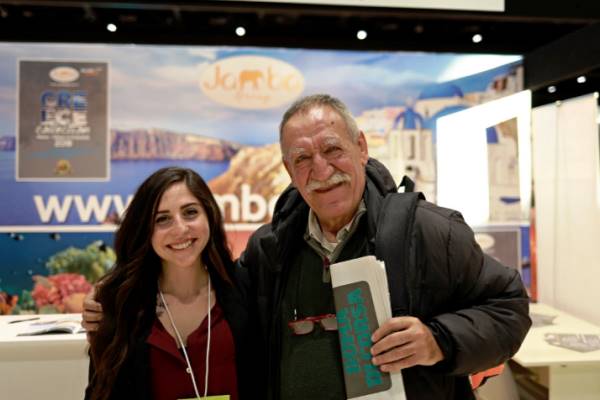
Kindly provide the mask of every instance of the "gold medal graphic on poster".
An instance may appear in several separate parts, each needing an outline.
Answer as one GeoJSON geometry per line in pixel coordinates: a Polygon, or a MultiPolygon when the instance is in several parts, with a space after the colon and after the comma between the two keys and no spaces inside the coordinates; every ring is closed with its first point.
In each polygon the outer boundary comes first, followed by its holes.
{"type": "Polygon", "coordinates": [[[63,159],[56,161],[56,165],[54,171],[55,175],[62,176],[70,175],[72,172],[72,166],[70,162],[70,161],[63,159]]]}

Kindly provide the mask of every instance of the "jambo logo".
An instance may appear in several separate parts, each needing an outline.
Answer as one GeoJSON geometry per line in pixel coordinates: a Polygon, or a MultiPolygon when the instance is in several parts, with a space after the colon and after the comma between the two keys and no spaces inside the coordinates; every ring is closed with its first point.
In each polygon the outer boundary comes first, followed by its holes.
{"type": "Polygon", "coordinates": [[[258,56],[239,56],[227,58],[216,62],[203,71],[200,80],[200,87],[207,96],[218,103],[233,107],[244,109],[266,109],[276,107],[293,100],[301,94],[304,88],[304,79],[299,70],[287,63],[273,58],[258,56]]]}

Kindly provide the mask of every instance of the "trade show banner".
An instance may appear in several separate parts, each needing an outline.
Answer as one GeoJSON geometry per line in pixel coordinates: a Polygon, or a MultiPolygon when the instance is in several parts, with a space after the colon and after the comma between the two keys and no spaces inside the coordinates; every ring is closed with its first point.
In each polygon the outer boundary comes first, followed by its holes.
{"type": "Polygon", "coordinates": [[[20,60],[18,78],[18,121],[16,145],[16,177],[17,181],[70,180],[108,180],[110,163],[108,121],[108,63],[20,60]]]}
{"type": "Polygon", "coordinates": [[[223,212],[234,256],[240,254],[251,231],[270,220],[277,197],[290,182],[281,160],[278,126],[282,115],[292,102],[307,94],[330,93],[347,104],[367,138],[370,156],[384,162],[397,180],[409,173],[430,201],[436,200],[436,121],[439,117],[521,91],[523,73],[519,56],[471,55],[433,53],[182,46],[80,45],[4,43],[0,45],[0,185],[2,192],[0,215],[0,253],[0,313],[76,309],[77,302],[68,297],[82,292],[113,264],[112,236],[135,190],[146,177],[161,167],[177,165],[195,169],[209,184],[223,212]]]}

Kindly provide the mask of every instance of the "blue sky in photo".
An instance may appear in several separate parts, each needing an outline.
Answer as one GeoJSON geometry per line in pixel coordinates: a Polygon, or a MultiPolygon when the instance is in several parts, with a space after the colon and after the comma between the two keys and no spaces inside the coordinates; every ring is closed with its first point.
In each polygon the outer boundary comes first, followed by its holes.
{"type": "Polygon", "coordinates": [[[478,55],[465,55],[445,53],[354,51],[235,47],[75,44],[44,44],[0,43],[0,135],[15,135],[17,59],[52,59],[106,61],[110,64],[109,81],[110,114],[111,128],[123,129],[142,128],[160,128],[189,133],[218,137],[252,145],[271,143],[277,140],[277,125],[286,105],[268,110],[240,110],[215,103],[202,93],[198,81],[201,71],[211,63],[224,58],[245,55],[254,55],[277,58],[292,65],[303,73],[305,81],[304,94],[323,92],[333,94],[347,103],[353,113],[357,114],[366,109],[394,105],[403,105],[407,98],[415,98],[425,85],[450,80],[519,60],[520,56],[478,55]]]}

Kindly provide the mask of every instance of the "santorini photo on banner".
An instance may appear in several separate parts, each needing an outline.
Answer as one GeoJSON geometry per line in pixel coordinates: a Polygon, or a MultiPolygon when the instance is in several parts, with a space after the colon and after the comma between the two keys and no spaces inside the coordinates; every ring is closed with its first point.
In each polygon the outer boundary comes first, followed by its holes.
{"type": "MultiPolygon", "coordinates": [[[[162,167],[176,165],[194,169],[208,182],[223,213],[232,253],[238,257],[252,231],[270,220],[276,200],[290,182],[280,158],[278,123],[287,107],[304,95],[327,92],[346,103],[367,138],[370,156],[384,162],[398,183],[404,175],[410,176],[429,201],[436,202],[436,124],[437,118],[522,91],[523,69],[520,56],[409,52],[320,50],[246,47],[71,44],[1,43],[0,48],[0,185],[2,192],[0,220],[0,314],[79,312],[84,294],[114,264],[113,235],[136,188],[148,175],[162,167]]],[[[511,219],[518,208],[518,171],[489,171],[503,179],[490,200],[490,224],[514,222],[518,232],[518,262],[525,281],[529,259],[528,222],[511,219]]],[[[518,153],[514,130],[507,123],[487,133],[489,152],[502,161],[492,165],[513,165],[518,153]]],[[[488,242],[503,235],[486,235],[488,242]]]]}

